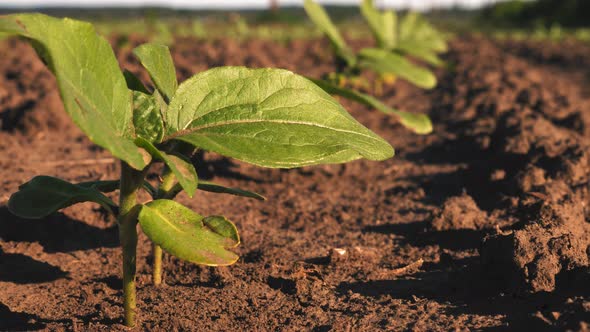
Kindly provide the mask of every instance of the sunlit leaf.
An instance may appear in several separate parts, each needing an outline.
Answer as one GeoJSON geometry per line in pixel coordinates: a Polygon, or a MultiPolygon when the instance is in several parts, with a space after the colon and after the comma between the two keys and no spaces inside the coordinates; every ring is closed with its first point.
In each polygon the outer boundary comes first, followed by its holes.
{"type": "Polygon", "coordinates": [[[425,50],[429,50],[435,53],[447,52],[448,47],[444,35],[432,26],[424,17],[417,13],[411,12],[402,17],[399,27],[399,37],[398,46],[403,47],[403,45],[413,45],[425,50]]]}
{"type": "Polygon", "coordinates": [[[147,43],[139,46],[132,51],[138,58],[142,64],[146,69],[159,92],[161,93],[165,100],[170,101],[174,95],[178,85],[174,64],[168,47],[164,45],[153,43],[147,43]]]}
{"type": "Polygon", "coordinates": [[[348,99],[381,111],[388,114],[392,114],[396,116],[400,119],[400,123],[407,128],[412,130],[418,134],[428,134],[432,132],[432,124],[430,118],[424,114],[418,114],[406,112],[394,109],[384,104],[372,96],[344,88],[338,86],[323,80],[314,80],[313,81],[327,92],[334,95],[339,95],[348,99]]]}
{"type": "Polygon", "coordinates": [[[167,134],[164,140],[175,139],[187,142],[199,147],[261,166],[286,168],[325,163],[340,163],[362,158],[373,160],[383,160],[393,156],[393,148],[385,141],[352,118],[335,99],[307,79],[285,70],[273,69],[249,69],[242,67],[221,67],[202,72],[181,84],[167,111],[167,134]]]}
{"type": "Polygon", "coordinates": [[[362,66],[383,74],[392,73],[420,87],[427,89],[433,88],[437,83],[435,75],[427,69],[414,64],[407,59],[400,55],[384,50],[372,48],[365,48],[359,53],[360,59],[361,57],[360,64],[362,66]]]}
{"type": "Polygon", "coordinates": [[[396,31],[397,17],[393,11],[386,11],[382,13],[377,10],[374,5],[373,0],[364,0],[361,4],[361,12],[365,18],[376,40],[379,47],[381,48],[390,50],[394,48],[396,43],[396,37],[397,29],[396,31]]]}
{"type": "Polygon", "coordinates": [[[177,202],[170,200],[155,200],[144,205],[139,215],[139,222],[143,231],[150,240],[172,255],[190,262],[211,266],[230,265],[236,262],[239,257],[228,249],[239,245],[239,238],[235,226],[224,217],[211,217],[205,218],[177,202]]]}
{"type": "Polygon", "coordinates": [[[322,6],[311,0],[304,0],[304,8],[308,16],[318,28],[323,33],[328,37],[335,51],[340,57],[346,61],[349,66],[354,66],[355,62],[355,57],[353,52],[347,45],[334,24],[322,6]]]}
{"type": "Polygon", "coordinates": [[[65,109],[75,122],[94,143],[107,149],[115,156],[137,169],[142,169],[148,164],[138,147],[133,144],[133,135],[131,95],[109,43],[104,38],[97,36],[92,24],[70,19],[58,19],[40,14],[18,14],[0,17],[0,32],[20,35],[29,39],[39,55],[56,76],[58,85],[65,109]]]}
{"type": "Polygon", "coordinates": [[[396,49],[401,52],[423,61],[433,66],[439,67],[444,65],[444,63],[438,56],[434,51],[427,48],[420,44],[405,41],[400,43],[399,43],[396,49]]]}

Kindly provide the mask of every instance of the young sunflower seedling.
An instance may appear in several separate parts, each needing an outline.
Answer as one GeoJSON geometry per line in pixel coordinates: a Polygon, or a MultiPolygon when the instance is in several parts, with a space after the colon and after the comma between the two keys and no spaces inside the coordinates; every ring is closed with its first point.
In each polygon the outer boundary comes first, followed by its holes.
{"type": "Polygon", "coordinates": [[[16,215],[27,218],[41,218],[68,206],[85,201],[96,202],[117,216],[122,253],[124,308],[124,325],[136,325],[135,274],[136,270],[137,222],[156,248],[155,283],[160,274],[158,257],[160,248],[177,257],[194,263],[212,266],[231,265],[239,259],[231,250],[241,242],[233,223],[221,216],[202,216],[172,199],[183,189],[190,198],[198,189],[262,199],[260,195],[251,192],[199,181],[195,168],[187,159],[187,154],[196,147],[264,167],[287,168],[330,163],[342,163],[358,159],[383,160],[393,156],[393,149],[388,143],[353,119],[336,100],[308,79],[281,69],[250,69],[242,67],[218,67],[198,74],[179,85],[176,80],[175,70],[167,46],[146,43],[135,50],[135,54],[150,75],[156,91],[150,92],[129,71],[122,74],[112,49],[106,40],[98,36],[91,24],[70,19],[58,19],[39,14],[17,14],[0,17],[0,33],[22,36],[28,40],[55,76],[66,111],[91,141],[109,151],[121,161],[121,177],[117,180],[74,183],[47,176],[39,176],[22,185],[10,198],[8,208],[16,215]],[[144,180],[151,166],[156,160],[165,164],[159,187],[155,188],[144,180]],[[146,190],[154,199],[148,202],[137,202],[139,190],[146,190]],[[119,189],[118,205],[104,194],[119,189]]]}
{"type": "Polygon", "coordinates": [[[385,77],[400,76],[417,85],[426,88],[433,88],[436,83],[436,77],[429,71],[412,63],[402,56],[385,50],[373,48],[364,49],[357,55],[349,48],[323,8],[312,0],[306,0],[304,4],[307,14],[316,25],[328,38],[336,55],[337,64],[339,73],[323,80],[311,79],[328,93],[340,96],[399,118],[402,125],[419,134],[427,134],[432,132],[432,124],[430,119],[427,115],[410,113],[394,109],[384,104],[372,96],[345,88],[345,80],[351,77],[358,79],[362,69],[371,69],[385,77]]]}
{"type": "Polygon", "coordinates": [[[305,0],[304,7],[307,14],[320,31],[325,34],[330,41],[337,60],[337,71],[336,75],[332,75],[331,80],[336,81],[342,85],[350,78],[357,79],[363,69],[370,70],[380,75],[383,79],[388,80],[392,77],[398,77],[407,81],[421,88],[430,89],[436,86],[436,76],[428,69],[415,64],[410,61],[402,55],[382,48],[364,48],[357,54],[348,46],[332,21],[322,6],[311,0],[305,0]]]}
{"type": "Polygon", "coordinates": [[[380,12],[374,5],[372,0],[363,0],[361,7],[361,12],[367,22],[376,41],[379,49],[401,55],[407,55],[423,61],[433,66],[438,67],[444,65],[443,61],[437,55],[447,51],[447,44],[444,35],[438,31],[422,16],[417,13],[411,12],[405,15],[398,24],[397,14],[392,10],[387,10],[380,12]]]}

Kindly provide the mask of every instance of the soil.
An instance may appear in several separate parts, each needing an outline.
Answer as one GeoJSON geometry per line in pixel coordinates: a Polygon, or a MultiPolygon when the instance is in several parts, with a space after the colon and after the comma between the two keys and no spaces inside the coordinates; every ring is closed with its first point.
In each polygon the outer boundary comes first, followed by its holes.
{"type": "MultiPolygon", "coordinates": [[[[395,118],[343,100],[343,104],[358,120],[387,139],[396,149],[396,156],[384,162],[357,161],[349,164],[286,170],[263,169],[208,153],[196,164],[200,178],[257,191],[270,199],[265,202],[201,192],[194,200],[182,195],[179,200],[203,214],[224,214],[238,225],[243,242],[237,250],[241,257],[237,264],[222,269],[197,266],[164,255],[165,285],[156,288],[150,283],[150,243],[141,233],[138,251],[138,287],[139,331],[243,331],[516,330],[590,330],[590,210],[589,203],[590,151],[590,68],[582,65],[590,59],[590,47],[573,42],[562,44],[491,41],[481,37],[457,36],[445,58],[449,67],[438,72],[440,85],[428,92],[402,82],[386,88],[382,99],[390,105],[431,115],[436,126],[433,135],[417,136],[400,126],[395,118]]],[[[86,203],[71,207],[42,220],[20,220],[8,212],[4,204],[18,185],[41,173],[75,181],[110,179],[118,176],[118,165],[106,152],[89,142],[64,113],[53,78],[23,41],[7,40],[0,49],[0,241],[0,330],[122,331],[120,253],[115,223],[100,207],[86,203]]],[[[279,66],[318,78],[335,68],[326,40],[296,41],[280,44],[259,40],[243,41],[178,39],[171,49],[181,80],[214,65],[279,66]]],[[[116,53],[123,66],[148,79],[129,51],[141,39],[131,36],[129,44],[119,43],[116,53]]]]}

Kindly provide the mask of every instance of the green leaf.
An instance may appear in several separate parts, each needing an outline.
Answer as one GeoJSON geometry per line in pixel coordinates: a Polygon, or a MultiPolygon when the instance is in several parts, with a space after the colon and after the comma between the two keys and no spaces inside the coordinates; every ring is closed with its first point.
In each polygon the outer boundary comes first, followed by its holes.
{"type": "Polygon", "coordinates": [[[164,125],[161,110],[161,103],[158,102],[159,94],[156,90],[152,96],[138,91],[133,91],[133,105],[134,103],[133,121],[136,131],[136,136],[151,142],[160,143],[164,134],[164,125]]]}
{"type": "Polygon", "coordinates": [[[125,69],[123,73],[128,89],[134,91],[140,92],[148,95],[150,94],[146,87],[143,84],[140,79],[131,72],[125,69]]]}
{"type": "Polygon", "coordinates": [[[382,16],[383,23],[384,37],[383,36],[384,41],[383,43],[384,47],[390,49],[395,47],[397,40],[397,17],[396,13],[392,10],[388,10],[383,13],[382,16]]]}
{"type": "Polygon", "coordinates": [[[399,118],[402,125],[418,134],[428,134],[432,132],[433,128],[430,118],[424,114],[418,114],[401,111],[391,108],[381,102],[372,96],[340,87],[327,81],[313,79],[311,80],[327,92],[334,95],[338,95],[388,114],[394,114],[399,118]]]}
{"type": "Polygon", "coordinates": [[[308,16],[321,32],[327,36],[338,56],[345,60],[349,66],[354,66],[356,61],[354,54],[350,48],[347,45],[334,24],[322,6],[311,0],[304,0],[304,8],[308,16]]]}
{"type": "Polygon", "coordinates": [[[407,59],[400,55],[384,50],[372,48],[365,48],[359,53],[360,59],[361,57],[360,64],[362,66],[383,74],[392,73],[412,83],[421,88],[430,89],[436,86],[436,78],[434,74],[427,69],[414,64],[407,59]]]}
{"type": "Polygon", "coordinates": [[[222,193],[245,197],[252,198],[263,201],[267,199],[265,197],[257,193],[237,188],[227,187],[212,182],[204,181],[199,180],[197,188],[200,190],[217,193],[222,193]]]}
{"type": "Polygon", "coordinates": [[[414,36],[415,38],[415,31],[419,18],[419,14],[413,12],[409,12],[400,20],[399,31],[399,40],[405,40],[410,39],[414,36]]]}
{"type": "Polygon", "coordinates": [[[174,64],[168,47],[164,45],[153,43],[147,43],[139,46],[132,51],[138,58],[149,74],[156,87],[166,101],[170,101],[174,95],[178,86],[174,64]]]}
{"type": "MultiPolygon", "coordinates": [[[[75,184],[79,186],[86,188],[92,188],[100,191],[104,193],[112,192],[120,188],[120,180],[106,180],[102,181],[98,181],[94,181],[82,182],[75,184]]],[[[153,198],[156,190],[149,182],[145,181],[144,180],[143,187],[153,198]]]]}
{"type": "Polygon", "coordinates": [[[239,235],[236,227],[233,223],[223,216],[209,216],[202,219],[203,224],[216,234],[218,234],[227,239],[230,239],[233,244],[228,244],[228,246],[236,248],[239,245],[240,241],[239,235]]]}
{"type": "Polygon", "coordinates": [[[375,160],[384,160],[393,156],[393,148],[384,140],[363,126],[348,114],[337,101],[309,80],[285,70],[273,69],[249,69],[242,67],[221,67],[202,72],[181,84],[168,109],[166,122],[168,126],[166,139],[177,139],[199,147],[261,166],[286,168],[325,163],[339,163],[364,158],[375,160]]]}
{"type": "Polygon", "coordinates": [[[444,35],[438,31],[422,16],[416,13],[411,12],[406,14],[402,20],[399,27],[399,45],[407,44],[419,47],[419,48],[429,50],[435,53],[446,52],[448,48],[444,35]]]}
{"type": "Polygon", "coordinates": [[[11,196],[8,203],[8,207],[9,211],[18,216],[24,218],[36,219],[45,217],[61,209],[77,203],[89,201],[98,203],[109,210],[117,205],[112,200],[105,196],[97,189],[91,186],[83,185],[76,185],[60,179],[48,176],[37,176],[28,182],[20,186],[18,191],[11,196]]]}
{"type": "Polygon", "coordinates": [[[393,11],[385,11],[384,13],[380,13],[375,7],[372,0],[364,0],[361,5],[361,12],[365,18],[376,40],[379,47],[385,49],[390,50],[394,48],[396,43],[396,23],[397,17],[393,11]]]}
{"type": "Polygon", "coordinates": [[[100,181],[91,181],[78,183],[75,185],[80,186],[86,188],[92,188],[98,190],[102,192],[112,192],[119,189],[120,185],[120,181],[118,180],[108,180],[102,181],[98,180],[100,181]]]}
{"type": "Polygon", "coordinates": [[[167,154],[159,150],[150,142],[140,137],[136,138],[136,144],[142,147],[147,151],[155,158],[164,162],[174,174],[176,178],[189,197],[193,196],[197,188],[198,179],[196,171],[193,165],[188,161],[179,156],[171,154],[167,154]]]}
{"type": "Polygon", "coordinates": [[[444,65],[444,63],[437,55],[434,51],[427,48],[420,44],[405,41],[400,43],[399,43],[396,49],[397,50],[405,54],[409,55],[425,62],[433,66],[439,67],[444,65]]]}
{"type": "Polygon", "coordinates": [[[141,150],[133,144],[133,135],[131,95],[109,43],[97,34],[91,24],[70,19],[58,19],[39,14],[17,14],[0,17],[0,31],[19,35],[29,39],[39,55],[55,75],[65,109],[75,122],[94,143],[109,150],[113,155],[137,169],[143,169],[149,162],[143,158],[141,150]]]}
{"type": "Polygon", "coordinates": [[[236,262],[239,257],[234,253],[227,250],[235,247],[239,244],[239,238],[235,226],[224,217],[211,217],[205,218],[177,202],[170,200],[156,200],[143,205],[139,215],[139,222],[144,233],[155,243],[174,256],[190,262],[212,266],[230,265],[236,262]]]}

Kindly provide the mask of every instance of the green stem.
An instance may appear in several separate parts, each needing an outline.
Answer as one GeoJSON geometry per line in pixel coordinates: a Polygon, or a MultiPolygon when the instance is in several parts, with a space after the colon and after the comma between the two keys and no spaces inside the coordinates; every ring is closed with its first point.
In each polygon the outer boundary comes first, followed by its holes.
{"type": "Polygon", "coordinates": [[[154,243],[152,244],[153,258],[153,269],[152,273],[153,281],[154,285],[158,286],[161,285],[162,281],[162,251],[161,247],[154,243]]]}
{"type": "MultiPolygon", "coordinates": [[[[152,247],[153,255],[153,265],[152,276],[154,285],[159,286],[162,282],[162,251],[161,247],[154,243],[152,247]]],[[[172,171],[167,167],[165,167],[162,177],[162,181],[158,189],[157,195],[156,199],[168,198],[170,190],[174,187],[175,183],[175,177],[172,171]]]]}
{"type": "Polygon", "coordinates": [[[123,282],[124,304],[124,324],[129,327],[135,327],[136,307],[136,289],[135,285],[136,265],[137,229],[136,228],[138,215],[140,206],[137,203],[137,192],[141,188],[145,173],[140,171],[135,170],[125,163],[121,162],[120,204],[118,221],[120,242],[123,253],[123,282]]]}

